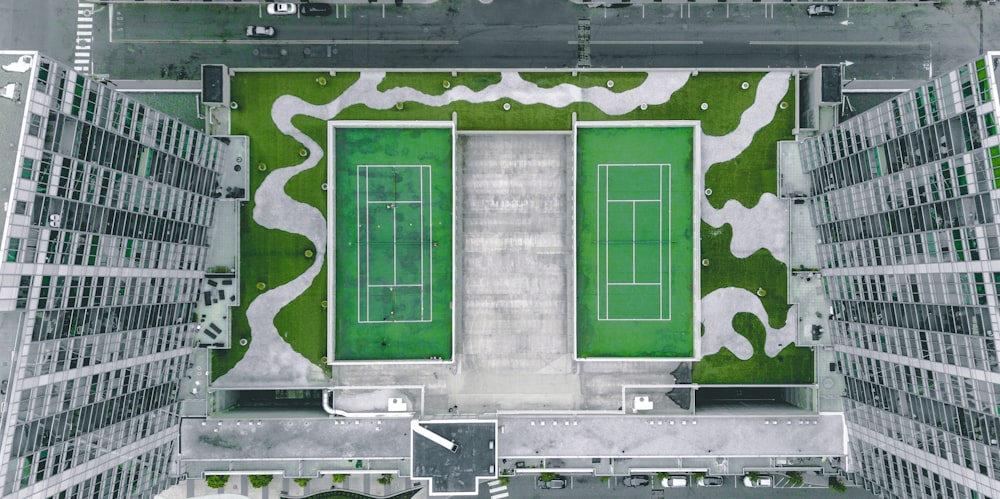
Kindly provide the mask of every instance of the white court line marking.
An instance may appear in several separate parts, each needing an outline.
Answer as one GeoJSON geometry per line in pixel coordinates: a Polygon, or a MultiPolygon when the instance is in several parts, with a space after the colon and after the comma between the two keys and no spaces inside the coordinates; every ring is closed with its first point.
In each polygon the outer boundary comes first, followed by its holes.
{"type": "Polygon", "coordinates": [[[662,199],[615,199],[613,200],[607,200],[608,203],[662,203],[662,199]]]}
{"type": "Polygon", "coordinates": [[[417,204],[423,202],[418,200],[402,201],[380,200],[368,200],[369,204],[417,204]]]}
{"type": "Polygon", "coordinates": [[[632,204],[632,283],[635,284],[636,282],[636,265],[635,263],[636,257],[636,204],[634,201],[632,204]]]}
{"type": "MultiPolygon", "coordinates": [[[[433,183],[432,185],[433,177],[431,167],[431,165],[426,165],[428,173],[428,197],[429,215],[429,240],[434,242],[433,229],[433,183]]],[[[433,256],[429,257],[430,263],[429,289],[430,299],[430,316],[429,320],[433,322],[433,256]]],[[[453,267],[456,262],[452,262],[453,267]]],[[[430,252],[430,246],[427,251],[430,252]]],[[[451,230],[455,230],[453,226],[451,230]]]]}
{"type": "Polygon", "coordinates": [[[358,314],[357,316],[360,323],[362,318],[361,311],[361,278],[360,274],[361,248],[360,244],[361,238],[360,232],[361,222],[360,213],[361,209],[360,196],[360,171],[361,165],[357,165],[356,170],[356,207],[357,227],[356,231],[357,237],[357,266],[358,286],[358,314]]]}
{"type": "MultiPolygon", "coordinates": [[[[425,277],[424,272],[425,251],[421,247],[420,258],[420,295],[421,319],[424,319],[425,303],[425,289],[423,285],[425,277]]],[[[423,207],[424,180],[423,169],[420,172],[420,195],[421,199],[420,203],[419,232],[419,240],[423,245],[424,241],[424,205],[423,207]]]]}
{"type": "MultiPolygon", "coordinates": [[[[668,183],[667,194],[667,201],[668,209],[671,210],[670,214],[672,215],[672,164],[668,165],[670,170],[667,176],[668,183]]],[[[672,245],[668,243],[668,271],[670,275],[668,281],[672,281],[672,245]]],[[[669,302],[668,303],[668,314],[665,320],[672,320],[672,289],[668,293],[669,302]]],[[[668,215],[667,227],[668,229],[666,233],[672,236],[672,217],[668,215]]]]}
{"type": "MultiPolygon", "coordinates": [[[[659,315],[662,320],[663,314],[663,308],[662,304],[663,298],[663,260],[662,256],[663,242],[663,207],[662,203],[663,197],[663,166],[659,170],[659,199],[661,204],[658,211],[659,217],[659,222],[658,226],[659,230],[659,248],[657,256],[658,257],[659,269],[658,276],[660,280],[659,307],[659,315]]],[[[668,203],[668,210],[670,207],[668,203]]]]}
{"type": "MultiPolygon", "coordinates": [[[[366,289],[366,319],[370,320],[371,317],[370,312],[370,250],[371,243],[370,232],[370,211],[367,203],[365,203],[366,217],[366,266],[366,277],[365,281],[366,289]]],[[[365,200],[368,197],[370,184],[368,167],[366,166],[366,179],[365,200]]]]}
{"type": "Polygon", "coordinates": [[[384,288],[405,287],[419,287],[424,285],[420,283],[415,284],[369,284],[368,287],[373,288],[384,288]]]}

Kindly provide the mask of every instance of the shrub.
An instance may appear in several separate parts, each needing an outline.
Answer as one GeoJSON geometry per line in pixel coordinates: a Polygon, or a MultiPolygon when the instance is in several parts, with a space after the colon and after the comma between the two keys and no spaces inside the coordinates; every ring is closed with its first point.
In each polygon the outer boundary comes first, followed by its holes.
{"type": "Polygon", "coordinates": [[[391,484],[393,480],[393,476],[390,474],[382,474],[377,480],[378,483],[384,486],[387,486],[391,484]]]}
{"type": "Polygon", "coordinates": [[[292,480],[300,486],[304,488],[308,485],[312,478],[296,478],[292,480]]]}
{"type": "Polygon", "coordinates": [[[788,478],[789,485],[798,486],[803,485],[804,481],[802,473],[798,471],[791,471],[785,474],[788,478]]]}
{"type": "Polygon", "coordinates": [[[692,474],[692,479],[696,481],[700,479],[702,479],[706,476],[706,472],[696,472],[692,474]]]}
{"type": "Polygon", "coordinates": [[[498,478],[500,485],[505,486],[509,485],[510,481],[510,477],[504,476],[498,478]]]}
{"type": "Polygon", "coordinates": [[[333,475],[332,476],[332,482],[335,484],[339,484],[344,483],[348,475],[344,474],[335,474],[333,475]]]}
{"type": "Polygon", "coordinates": [[[540,474],[539,478],[543,483],[547,483],[557,478],[557,474],[553,472],[544,472],[540,474]]]}
{"type": "Polygon", "coordinates": [[[755,471],[752,471],[745,474],[746,477],[749,478],[752,483],[756,483],[759,481],[760,477],[760,473],[755,471]]]}
{"type": "Polygon", "coordinates": [[[846,492],[846,485],[839,480],[839,479],[835,477],[831,477],[829,480],[829,488],[837,492],[842,493],[846,492]]]}
{"type": "Polygon", "coordinates": [[[670,474],[667,472],[658,472],[656,475],[656,480],[659,481],[670,478],[670,474]]]}
{"type": "Polygon", "coordinates": [[[215,489],[219,489],[225,487],[228,481],[229,477],[228,475],[207,475],[205,479],[206,483],[210,488],[215,489]]]}
{"type": "Polygon", "coordinates": [[[607,483],[610,481],[610,477],[608,476],[601,476],[600,479],[600,483],[607,483]]]}
{"type": "Polygon", "coordinates": [[[273,479],[273,475],[249,475],[248,479],[252,487],[257,488],[262,488],[267,486],[273,479]]]}

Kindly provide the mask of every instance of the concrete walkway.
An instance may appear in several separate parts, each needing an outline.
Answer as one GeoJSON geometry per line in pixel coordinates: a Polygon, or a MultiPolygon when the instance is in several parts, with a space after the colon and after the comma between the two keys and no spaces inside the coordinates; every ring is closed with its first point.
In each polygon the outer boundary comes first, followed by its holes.
{"type": "MultiPolygon", "coordinates": [[[[285,95],[275,100],[271,114],[277,128],[302,144],[310,153],[303,163],[285,168],[278,168],[267,176],[255,194],[254,219],[264,227],[304,235],[316,248],[315,262],[303,274],[286,284],[263,293],[250,304],[247,313],[253,340],[243,360],[217,381],[215,385],[302,385],[323,380],[322,372],[290,347],[281,337],[274,324],[276,314],[310,286],[322,267],[326,251],[326,221],[317,209],[288,197],[284,190],[287,181],[299,173],[317,165],[324,152],[322,147],[291,124],[292,116],[303,115],[328,121],[345,108],[357,104],[380,110],[390,109],[398,102],[415,102],[430,106],[443,106],[458,101],[482,103],[507,99],[524,104],[544,104],[559,108],[575,102],[589,102],[608,115],[623,115],[643,105],[663,104],[688,81],[690,71],[651,71],[646,80],[636,88],[617,93],[602,87],[581,88],[568,83],[551,88],[541,88],[512,71],[501,72],[501,82],[476,92],[465,86],[457,86],[440,95],[428,95],[411,88],[395,88],[380,92],[376,86],[385,78],[385,72],[365,72],[337,98],[323,106],[310,104],[295,96],[285,95]]],[[[743,113],[738,128],[724,137],[702,136],[703,175],[715,164],[732,159],[749,146],[755,133],[772,120],[779,103],[787,91],[791,72],[773,72],[764,76],[758,87],[755,103],[743,113]]],[[[779,243],[752,230],[751,223],[762,219],[777,220],[777,206],[772,202],[759,203],[751,210],[726,207],[716,211],[703,199],[702,212],[706,219],[719,224],[734,223],[733,249],[742,253],[764,246],[778,256],[788,253],[779,243]]],[[[703,317],[723,316],[729,310],[763,313],[763,307],[752,293],[742,290],[754,300],[739,295],[731,304],[709,299],[703,302],[703,317]]],[[[709,344],[731,345],[739,351],[738,341],[721,328],[716,334],[716,321],[706,322],[706,337],[709,344]]]]}

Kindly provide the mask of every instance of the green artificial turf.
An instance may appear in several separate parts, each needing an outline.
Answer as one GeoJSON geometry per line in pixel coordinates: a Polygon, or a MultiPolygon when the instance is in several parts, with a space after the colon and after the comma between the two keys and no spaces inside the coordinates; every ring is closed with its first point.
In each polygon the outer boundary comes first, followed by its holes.
{"type": "Polygon", "coordinates": [[[701,258],[709,260],[709,266],[701,266],[701,292],[703,297],[718,289],[730,287],[739,287],[754,293],[759,289],[765,289],[765,296],[760,299],[768,315],[769,325],[774,328],[784,327],[790,306],[787,302],[787,273],[785,264],[777,260],[765,249],[761,249],[745,258],[738,258],[731,254],[732,227],[728,223],[717,229],[703,222],[701,226],[701,258]]]}
{"type": "MultiPolygon", "coordinates": [[[[300,144],[277,130],[270,115],[274,100],[288,92],[288,84],[297,87],[296,95],[313,103],[328,102],[357,80],[358,73],[331,76],[327,73],[239,73],[232,81],[231,98],[242,105],[232,112],[232,134],[251,136],[248,166],[250,194],[240,214],[241,233],[240,268],[241,304],[232,309],[230,349],[213,350],[212,371],[213,380],[225,374],[243,358],[252,340],[250,328],[246,318],[246,308],[261,292],[255,286],[262,281],[268,289],[287,283],[305,271],[313,261],[304,257],[304,250],[312,249],[312,243],[304,236],[263,228],[252,220],[253,194],[270,172],[277,168],[301,163],[300,144]],[[315,81],[320,77],[326,78],[327,84],[323,87],[315,81]],[[246,346],[240,345],[241,338],[249,341],[246,346]],[[265,172],[258,169],[260,164],[266,165],[265,172]]],[[[315,320],[316,315],[305,315],[305,327],[298,327],[299,321],[290,315],[316,294],[311,287],[306,293],[279,313],[274,323],[280,332],[295,331],[285,338],[293,348],[318,364],[325,353],[326,330],[325,319],[315,320]],[[311,325],[323,323],[318,330],[311,325]]],[[[306,185],[316,183],[318,174],[325,178],[325,161],[321,160],[318,167],[294,177],[285,187],[289,195],[313,205],[322,204],[325,211],[325,197],[321,188],[311,195],[306,185]]],[[[293,122],[304,129],[321,144],[325,144],[325,122],[294,117],[293,122]]],[[[315,302],[318,309],[321,299],[315,302]]]]}
{"type": "Polygon", "coordinates": [[[613,92],[622,92],[633,89],[641,85],[648,77],[648,73],[608,72],[579,72],[574,76],[571,72],[565,71],[557,72],[521,72],[520,77],[526,81],[533,82],[541,88],[553,88],[561,84],[569,84],[584,88],[598,87],[607,88],[613,92]],[[613,81],[613,85],[610,89],[607,85],[608,81],[613,81]]]}
{"type": "Polygon", "coordinates": [[[694,130],[690,127],[608,128],[578,128],[577,207],[577,289],[578,357],[689,357],[693,356],[693,207],[692,147],[694,130]],[[669,164],[664,167],[598,166],[607,164],[669,164]],[[609,201],[627,199],[663,199],[663,203],[609,201]],[[658,287],[646,283],[669,283],[661,293],[658,287]],[[610,283],[645,283],[641,285],[615,285],[610,283]],[[651,226],[661,229],[647,230],[651,226]]]}
{"type": "Polygon", "coordinates": [[[450,360],[452,347],[452,163],[452,136],[450,128],[336,128],[336,135],[336,305],[335,360],[385,360],[441,358],[450,360]],[[358,165],[383,165],[370,166],[359,172],[358,165]],[[394,208],[390,202],[400,200],[394,208]]]}
{"type": "Polygon", "coordinates": [[[736,314],[733,319],[733,328],[749,340],[753,346],[754,354],[749,360],[741,360],[725,348],[715,354],[706,356],[701,361],[692,363],[692,381],[697,384],[813,384],[815,375],[815,364],[813,349],[791,345],[785,347],[774,357],[768,357],[764,351],[766,332],[762,324],[755,315],[746,312],[736,314]]]}
{"type": "Polygon", "coordinates": [[[789,103],[787,110],[777,109],[773,121],[757,132],[750,146],[734,159],[713,165],[705,177],[705,187],[713,190],[713,194],[707,198],[711,205],[719,210],[729,200],[733,198],[749,209],[755,206],[763,193],[776,193],[778,180],[777,163],[777,142],[784,140],[793,140],[792,131],[794,127],[794,86],[790,88],[784,100],[789,103]]]}
{"type": "Polygon", "coordinates": [[[457,76],[453,76],[449,73],[407,72],[391,72],[386,74],[385,79],[376,87],[380,91],[385,91],[394,88],[411,88],[428,95],[441,95],[450,89],[465,86],[474,91],[480,91],[489,86],[500,82],[501,78],[500,73],[488,72],[460,72],[457,76]],[[445,87],[444,82],[448,82],[449,87],[445,87]]]}

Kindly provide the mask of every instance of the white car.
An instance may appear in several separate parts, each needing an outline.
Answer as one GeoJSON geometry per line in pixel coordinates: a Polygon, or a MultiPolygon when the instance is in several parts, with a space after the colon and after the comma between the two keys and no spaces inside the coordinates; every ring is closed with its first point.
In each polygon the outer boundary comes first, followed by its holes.
{"type": "Polygon", "coordinates": [[[686,475],[682,475],[678,476],[671,476],[661,479],[661,485],[666,488],[682,488],[688,486],[688,479],[686,475]]]}
{"type": "Polygon", "coordinates": [[[836,7],[833,5],[810,5],[807,9],[807,14],[810,16],[831,16],[836,14],[836,7]]]}
{"type": "Polygon", "coordinates": [[[268,4],[266,10],[269,15],[292,15],[296,14],[297,10],[295,3],[285,2],[280,3],[272,3],[268,4]]]}
{"type": "Polygon", "coordinates": [[[743,483],[745,487],[754,488],[769,488],[773,486],[773,481],[771,475],[761,475],[755,483],[750,477],[746,476],[743,477],[743,483]]]}

